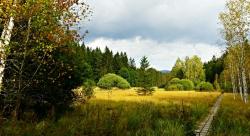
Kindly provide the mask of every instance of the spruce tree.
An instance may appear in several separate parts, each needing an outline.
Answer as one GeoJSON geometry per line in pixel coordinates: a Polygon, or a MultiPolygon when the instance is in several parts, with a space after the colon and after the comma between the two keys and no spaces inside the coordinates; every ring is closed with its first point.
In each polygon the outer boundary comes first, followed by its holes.
{"type": "Polygon", "coordinates": [[[143,56],[140,63],[140,67],[139,74],[140,86],[141,88],[137,91],[139,95],[151,95],[153,93],[154,89],[153,89],[151,84],[152,78],[150,75],[150,72],[149,74],[148,69],[150,65],[148,60],[146,56],[143,56]]]}

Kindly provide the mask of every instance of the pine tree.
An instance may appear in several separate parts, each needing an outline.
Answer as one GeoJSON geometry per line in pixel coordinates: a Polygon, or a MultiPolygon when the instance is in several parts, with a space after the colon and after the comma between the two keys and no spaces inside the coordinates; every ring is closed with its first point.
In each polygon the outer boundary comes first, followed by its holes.
{"type": "Polygon", "coordinates": [[[150,65],[147,57],[145,56],[143,56],[140,62],[140,68],[142,71],[146,71],[147,69],[150,65]]]}
{"type": "Polygon", "coordinates": [[[151,78],[149,71],[148,73],[148,69],[150,65],[148,60],[146,56],[143,56],[140,63],[139,78],[139,82],[141,89],[138,89],[138,94],[141,95],[151,95],[153,93],[154,89],[152,87],[152,83],[151,85],[152,80],[152,76],[151,78]]]}
{"type": "Polygon", "coordinates": [[[136,64],[134,59],[132,58],[130,58],[129,61],[129,67],[132,69],[136,69],[136,64]]]}

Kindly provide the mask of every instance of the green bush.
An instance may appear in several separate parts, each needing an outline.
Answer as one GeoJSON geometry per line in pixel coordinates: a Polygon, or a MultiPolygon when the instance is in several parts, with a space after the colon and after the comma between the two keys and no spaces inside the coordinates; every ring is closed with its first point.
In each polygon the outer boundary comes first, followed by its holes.
{"type": "Polygon", "coordinates": [[[180,83],[180,79],[178,78],[174,78],[170,80],[169,83],[170,85],[175,84],[179,84],[180,83]]]}
{"type": "Polygon", "coordinates": [[[193,90],[194,88],[194,84],[191,80],[185,79],[180,80],[179,78],[173,78],[166,87],[166,90],[193,90]]]}
{"type": "Polygon", "coordinates": [[[95,83],[93,80],[86,80],[83,84],[83,88],[84,92],[83,92],[85,97],[88,99],[92,97],[94,93],[94,89],[95,83]]]}
{"type": "Polygon", "coordinates": [[[126,89],[130,88],[130,83],[129,85],[128,81],[121,77],[115,74],[107,74],[105,75],[101,78],[97,84],[98,87],[105,89],[111,89],[113,87],[117,87],[121,89],[126,89]]]}
{"type": "Polygon", "coordinates": [[[180,84],[171,84],[173,85],[169,85],[167,88],[167,90],[172,91],[170,90],[174,91],[177,91],[184,90],[184,87],[180,84]]]}
{"type": "Polygon", "coordinates": [[[202,82],[198,84],[196,88],[197,90],[204,91],[210,91],[214,90],[214,89],[213,85],[209,82],[202,82]]]}
{"type": "Polygon", "coordinates": [[[194,88],[194,84],[191,80],[185,79],[180,80],[179,82],[183,87],[184,90],[193,90],[194,88]]]}

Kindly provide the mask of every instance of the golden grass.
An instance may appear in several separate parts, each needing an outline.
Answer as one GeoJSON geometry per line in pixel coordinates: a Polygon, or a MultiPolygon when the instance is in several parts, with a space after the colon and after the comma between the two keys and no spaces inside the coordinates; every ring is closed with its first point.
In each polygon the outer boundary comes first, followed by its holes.
{"type": "Polygon", "coordinates": [[[127,90],[121,90],[117,89],[109,90],[102,90],[96,87],[95,92],[95,97],[88,102],[83,104],[75,105],[74,109],[67,112],[55,122],[47,119],[41,122],[26,122],[22,121],[16,122],[11,120],[4,123],[0,129],[0,135],[32,135],[36,136],[43,135],[51,135],[56,136],[67,135],[71,136],[80,135],[102,136],[109,135],[111,136],[116,135],[122,136],[133,135],[164,135],[175,136],[194,135],[194,131],[196,128],[196,123],[207,115],[210,107],[214,104],[214,102],[220,93],[216,92],[206,92],[184,91],[165,91],[162,89],[157,89],[152,96],[138,96],[136,92],[136,88],[132,88],[127,90]]]}
{"type": "Polygon", "coordinates": [[[219,96],[221,94],[218,92],[206,92],[186,91],[165,91],[161,89],[156,89],[156,90],[152,96],[138,96],[136,92],[136,88],[132,88],[127,90],[114,89],[110,91],[111,90],[104,90],[97,88],[95,90],[95,98],[92,100],[104,100],[119,101],[138,102],[146,102],[144,101],[159,103],[180,103],[184,102],[186,104],[198,103],[200,101],[207,102],[211,103],[211,101],[215,101],[215,98],[219,96]]]}

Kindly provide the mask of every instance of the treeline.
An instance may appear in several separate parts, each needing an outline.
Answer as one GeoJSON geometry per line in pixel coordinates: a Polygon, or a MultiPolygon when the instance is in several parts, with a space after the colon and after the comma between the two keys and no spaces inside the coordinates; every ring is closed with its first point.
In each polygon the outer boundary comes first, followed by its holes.
{"type": "Polygon", "coordinates": [[[217,84],[216,82],[206,81],[206,70],[207,70],[203,63],[199,57],[195,55],[195,56],[190,57],[186,57],[183,61],[179,58],[177,59],[175,64],[172,69],[169,76],[171,77],[171,80],[167,82],[165,87],[167,91],[168,90],[194,90],[207,91],[220,90],[220,88],[217,84]]]}
{"type": "MultiPolygon", "coordinates": [[[[87,80],[92,80],[96,83],[98,82],[100,78],[109,73],[113,73],[119,75],[128,81],[132,87],[138,87],[142,86],[142,81],[140,80],[144,78],[142,74],[140,74],[142,70],[142,69],[146,69],[146,72],[148,76],[149,80],[148,84],[150,84],[150,86],[160,86],[165,84],[167,79],[167,75],[153,68],[150,68],[149,63],[146,68],[142,68],[146,66],[144,66],[136,67],[136,64],[134,59],[133,58],[129,58],[125,52],[121,52],[113,53],[110,49],[106,47],[103,52],[100,48],[92,49],[91,47],[87,47],[84,45],[75,44],[70,46],[70,48],[75,50],[71,56],[75,56],[69,60],[75,64],[72,64],[76,69],[75,73],[78,73],[79,78],[73,79],[71,80],[77,80],[73,82],[79,82],[79,81],[83,82],[87,80]]],[[[146,57],[143,57],[141,61],[148,61],[146,57]]],[[[140,63],[144,63],[146,62],[142,62],[140,63]]]]}
{"type": "MultiPolygon", "coordinates": [[[[178,58],[170,74],[171,79],[175,78],[182,79],[187,79],[193,82],[195,87],[196,86],[203,81],[204,86],[208,86],[205,88],[212,88],[215,90],[219,91],[230,92],[235,89],[236,90],[237,88],[239,93],[240,91],[240,87],[236,87],[236,85],[244,84],[240,80],[235,78],[241,76],[241,74],[238,75],[233,78],[232,78],[232,74],[230,71],[230,66],[228,61],[228,57],[230,56],[228,51],[226,51],[222,56],[218,57],[213,56],[213,57],[210,61],[203,63],[201,61],[199,57],[198,56],[190,57],[192,58],[187,57],[183,60],[179,59],[178,58]],[[232,83],[232,80],[234,80],[238,82],[236,83],[232,83]],[[197,78],[194,77],[196,76],[197,78]]],[[[170,88],[174,88],[178,90],[180,90],[181,86],[170,86],[170,88]]],[[[250,82],[248,81],[247,83],[249,87],[250,86],[250,82]]],[[[249,57],[247,56],[246,60],[249,60],[249,57]]],[[[250,77],[246,77],[246,79],[249,79],[250,77]]],[[[173,81],[169,81],[170,84],[173,81]]],[[[197,87],[193,89],[196,89],[200,87],[197,87]]]]}

